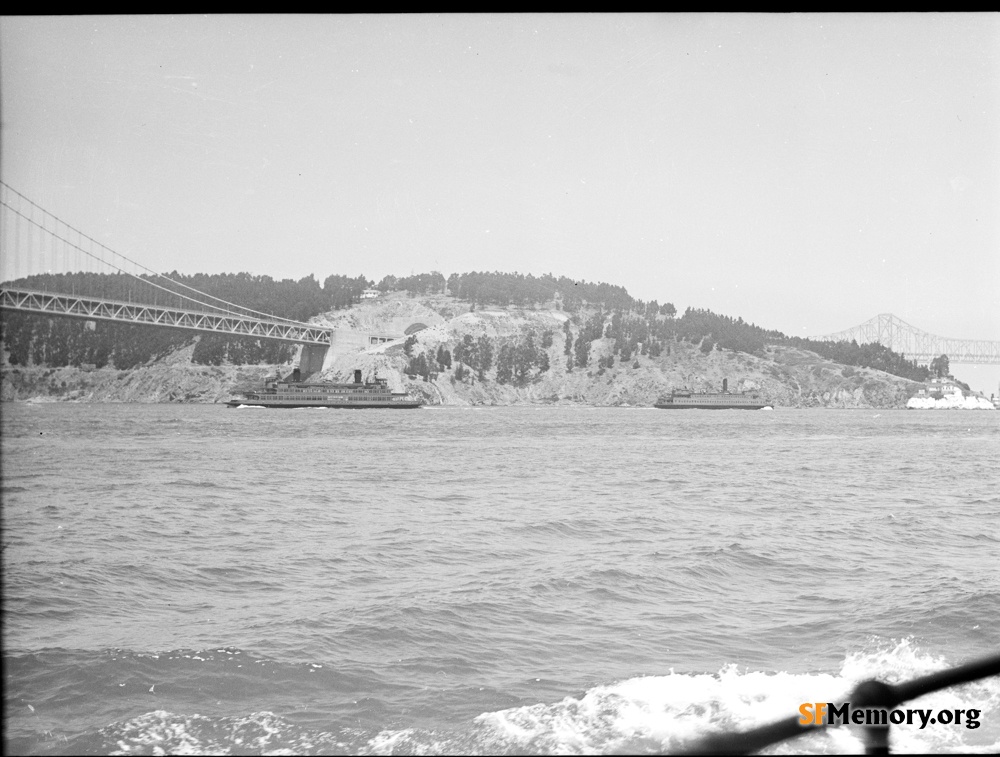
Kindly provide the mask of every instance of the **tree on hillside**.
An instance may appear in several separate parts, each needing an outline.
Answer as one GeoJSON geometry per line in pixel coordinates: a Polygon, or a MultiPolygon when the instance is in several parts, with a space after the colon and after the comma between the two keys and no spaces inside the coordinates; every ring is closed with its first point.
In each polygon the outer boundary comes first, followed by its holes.
{"type": "Polygon", "coordinates": [[[496,366],[496,383],[503,384],[511,383],[514,377],[514,348],[511,344],[505,343],[501,345],[497,355],[496,366]]]}
{"type": "Polygon", "coordinates": [[[474,338],[469,334],[465,334],[460,342],[455,347],[453,358],[456,363],[463,363],[472,369],[476,364],[476,350],[474,338]]]}
{"type": "Polygon", "coordinates": [[[526,383],[531,372],[537,363],[538,357],[538,351],[534,343],[533,335],[530,332],[523,341],[517,345],[514,351],[514,381],[519,385],[526,383]]]}
{"type": "Polygon", "coordinates": [[[323,292],[326,296],[328,301],[328,307],[332,309],[343,309],[360,302],[363,291],[371,284],[364,276],[359,276],[353,279],[340,275],[330,275],[323,282],[323,292]]]}
{"type": "Polygon", "coordinates": [[[484,380],[484,374],[491,368],[493,360],[493,346],[489,337],[484,334],[479,337],[476,344],[477,348],[478,365],[477,366],[478,377],[480,381],[484,380]]]}
{"type": "Polygon", "coordinates": [[[947,355],[942,354],[938,357],[933,359],[930,364],[930,369],[932,373],[939,378],[947,377],[950,374],[949,359],[947,355]]]}
{"type": "MultiPolygon", "coordinates": [[[[442,274],[436,271],[428,273],[418,274],[395,279],[392,285],[397,289],[405,290],[412,294],[432,294],[446,291],[447,283],[442,274]]],[[[384,283],[388,286],[388,281],[390,277],[386,277],[380,284],[384,283]]]]}
{"type": "Polygon", "coordinates": [[[589,360],[591,344],[591,340],[587,338],[587,335],[583,329],[577,337],[574,348],[575,365],[582,368],[586,368],[589,360]]]}
{"type": "Polygon", "coordinates": [[[538,362],[539,372],[543,373],[548,371],[550,367],[550,361],[548,353],[544,351],[539,352],[538,362]]]}
{"type": "Polygon", "coordinates": [[[444,369],[448,369],[451,367],[452,361],[450,352],[441,344],[438,348],[436,356],[438,364],[444,369]]]}

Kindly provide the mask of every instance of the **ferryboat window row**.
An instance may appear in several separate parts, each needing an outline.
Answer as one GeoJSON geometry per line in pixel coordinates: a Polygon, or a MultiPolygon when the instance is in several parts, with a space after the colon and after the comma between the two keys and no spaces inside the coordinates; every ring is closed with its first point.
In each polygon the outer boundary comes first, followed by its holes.
{"type": "MultiPolygon", "coordinates": [[[[353,388],[351,389],[330,389],[325,393],[330,394],[384,394],[388,392],[384,389],[353,388]]],[[[310,391],[309,389],[301,388],[290,388],[281,393],[300,394],[310,391]]]]}

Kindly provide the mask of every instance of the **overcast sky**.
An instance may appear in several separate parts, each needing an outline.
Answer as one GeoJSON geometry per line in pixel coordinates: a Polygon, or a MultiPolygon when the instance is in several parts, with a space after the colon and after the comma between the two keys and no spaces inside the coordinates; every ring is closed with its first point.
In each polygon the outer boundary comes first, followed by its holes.
{"type": "MultiPolygon", "coordinates": [[[[256,273],[278,278],[362,274],[376,281],[388,274],[493,270],[554,275],[623,285],[635,297],[713,310],[798,336],[840,331],[889,311],[922,330],[950,338],[1000,340],[1000,14],[612,14],[7,17],[0,21],[3,181],[104,244],[159,271],[256,273]]],[[[997,392],[1000,367],[954,366],[954,372],[980,390],[997,392]]]]}

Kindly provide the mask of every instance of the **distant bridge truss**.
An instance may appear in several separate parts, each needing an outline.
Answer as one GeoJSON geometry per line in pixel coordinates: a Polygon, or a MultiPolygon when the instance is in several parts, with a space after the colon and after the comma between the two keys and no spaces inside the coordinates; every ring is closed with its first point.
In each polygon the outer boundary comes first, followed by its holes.
{"type": "Polygon", "coordinates": [[[831,334],[808,338],[819,341],[855,341],[859,344],[877,342],[915,362],[926,365],[939,356],[947,355],[951,364],[1000,364],[1000,341],[957,339],[937,336],[923,331],[889,313],[877,315],[858,326],[831,334]]]}

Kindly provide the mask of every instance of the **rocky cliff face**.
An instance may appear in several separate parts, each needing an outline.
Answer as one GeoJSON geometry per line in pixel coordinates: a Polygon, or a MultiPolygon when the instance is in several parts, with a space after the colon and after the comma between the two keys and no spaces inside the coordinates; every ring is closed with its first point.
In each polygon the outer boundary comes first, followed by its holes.
{"type": "MultiPolygon", "coordinates": [[[[400,386],[433,402],[450,405],[500,405],[542,403],[558,403],[612,406],[649,406],[672,389],[685,386],[700,390],[720,391],[725,378],[731,391],[757,390],[777,407],[902,408],[920,385],[879,371],[847,367],[825,359],[813,353],[788,347],[770,347],[764,356],[717,350],[704,355],[696,346],[682,342],[673,344],[669,353],[656,358],[641,355],[603,370],[596,368],[598,358],[612,351],[611,340],[601,339],[593,343],[589,368],[567,371],[561,327],[566,315],[557,311],[480,311],[455,318],[443,326],[417,333],[417,347],[433,354],[441,344],[451,351],[466,333],[494,338],[530,330],[554,329],[553,345],[549,348],[550,368],[523,387],[497,384],[494,371],[487,372],[482,382],[473,376],[456,382],[453,369],[440,374],[432,381],[401,379],[400,386]]],[[[372,356],[385,366],[383,370],[401,373],[406,361],[400,346],[391,344],[372,356]]],[[[331,376],[347,375],[334,369],[331,376]]]]}
{"type": "MultiPolygon", "coordinates": [[[[227,401],[234,390],[241,390],[257,384],[266,376],[274,374],[277,366],[207,366],[190,363],[194,346],[190,345],[155,363],[125,371],[107,367],[97,370],[88,370],[72,367],[60,368],[3,366],[0,372],[0,400],[67,401],[92,402],[194,402],[209,403],[227,401]]],[[[291,371],[291,364],[281,367],[283,374],[291,371]]]]}
{"type": "MultiPolygon", "coordinates": [[[[469,310],[469,306],[442,295],[416,298],[396,295],[318,317],[314,322],[337,328],[349,327],[376,332],[415,317],[430,326],[417,334],[413,350],[434,355],[440,345],[452,352],[465,335],[501,340],[528,333],[553,332],[553,344],[548,348],[550,369],[532,376],[523,386],[497,383],[495,367],[485,372],[481,381],[475,374],[456,380],[454,368],[440,372],[427,381],[403,375],[408,361],[401,340],[355,354],[330,356],[321,378],[346,381],[359,367],[367,379],[377,374],[388,379],[395,390],[407,390],[434,405],[499,405],[548,403],[614,406],[649,406],[672,389],[684,386],[700,390],[720,390],[725,378],[731,391],[755,389],[777,407],[902,408],[920,385],[879,371],[846,367],[808,352],[788,347],[769,347],[762,356],[718,350],[704,354],[694,345],[679,341],[660,357],[637,356],[623,363],[617,361],[609,368],[597,368],[598,359],[612,352],[612,339],[598,339],[592,345],[589,367],[567,370],[562,327],[568,315],[558,310],[469,310]]],[[[188,346],[161,360],[131,370],[28,367],[2,366],[1,399],[103,402],[220,402],[276,373],[288,374],[294,366],[203,366],[190,363],[193,346],[188,346]]]]}

